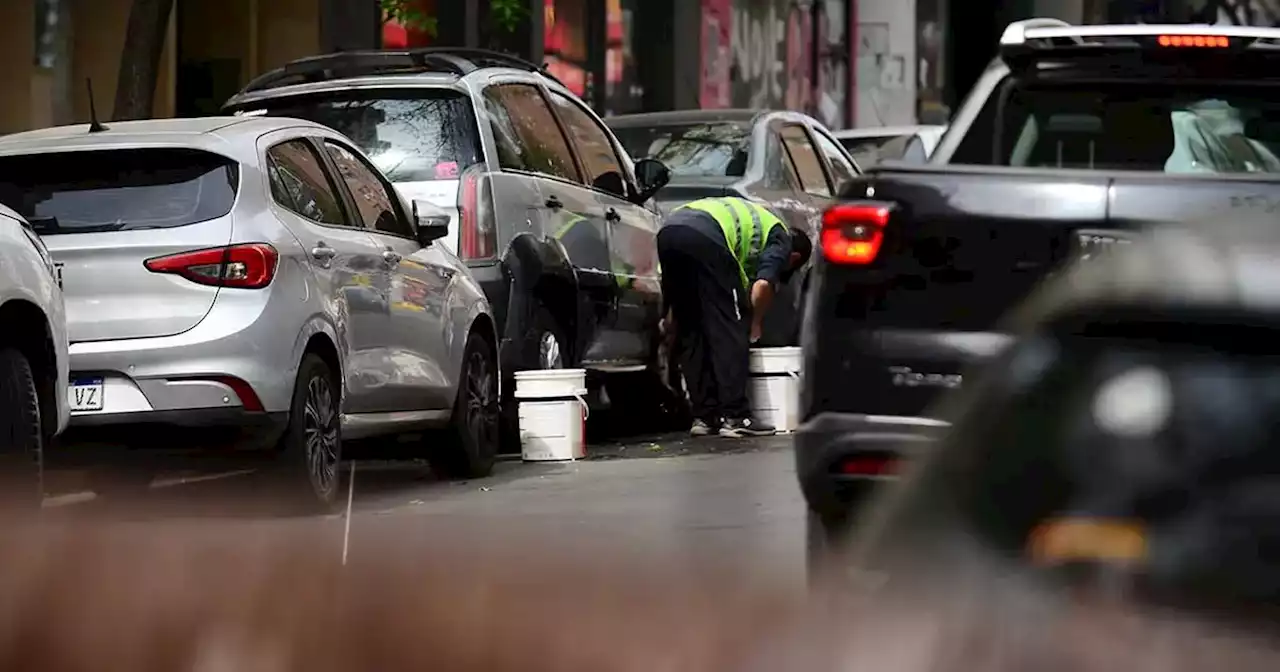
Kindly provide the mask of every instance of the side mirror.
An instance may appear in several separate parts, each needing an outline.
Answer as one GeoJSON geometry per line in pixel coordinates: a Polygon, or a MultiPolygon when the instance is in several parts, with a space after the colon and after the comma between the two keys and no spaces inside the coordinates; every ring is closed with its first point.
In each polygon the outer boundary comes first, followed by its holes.
{"type": "Polygon", "coordinates": [[[635,167],[636,178],[638,183],[639,191],[635,196],[635,202],[641,205],[651,198],[670,181],[670,172],[666,165],[660,161],[646,158],[636,162],[635,167]]]}
{"type": "Polygon", "coordinates": [[[440,208],[428,202],[414,199],[413,204],[413,216],[412,221],[415,240],[423,247],[428,247],[435,241],[448,235],[449,229],[450,216],[440,208]]]}

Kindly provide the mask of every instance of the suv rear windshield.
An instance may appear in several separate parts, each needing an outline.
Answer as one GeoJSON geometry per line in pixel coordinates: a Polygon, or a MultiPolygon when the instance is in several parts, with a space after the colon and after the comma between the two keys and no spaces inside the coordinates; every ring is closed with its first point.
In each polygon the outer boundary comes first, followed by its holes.
{"type": "Polygon", "coordinates": [[[221,217],[231,211],[237,194],[240,166],[229,158],[196,149],[142,149],[98,150],[6,156],[0,156],[0,202],[25,216],[41,235],[169,228],[174,228],[221,217]]]}
{"type": "Polygon", "coordinates": [[[330,127],[346,135],[362,149],[392,182],[454,180],[467,168],[484,160],[472,104],[466,94],[448,89],[415,89],[395,90],[379,89],[375,91],[344,91],[264,101],[245,108],[265,111],[267,115],[307,119],[330,127]]]}
{"type": "Polygon", "coordinates": [[[1146,83],[1117,83],[1063,84],[1016,84],[1006,93],[1003,111],[999,109],[1001,95],[993,95],[952,158],[951,163],[1027,167],[1127,170],[1175,173],[1280,173],[1280,124],[1275,123],[1280,104],[1269,91],[1224,84],[1212,85],[1176,85],[1168,82],[1146,83]]]}
{"type": "Polygon", "coordinates": [[[653,158],[667,165],[672,175],[700,177],[739,177],[745,174],[752,126],[744,123],[719,122],[693,124],[613,128],[615,135],[630,155],[636,158],[653,158]]]}

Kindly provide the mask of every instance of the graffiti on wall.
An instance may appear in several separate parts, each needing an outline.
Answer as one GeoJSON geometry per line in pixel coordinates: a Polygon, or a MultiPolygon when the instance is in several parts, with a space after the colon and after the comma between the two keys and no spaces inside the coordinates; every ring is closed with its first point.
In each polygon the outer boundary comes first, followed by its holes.
{"type": "Polygon", "coordinates": [[[811,15],[808,3],[795,1],[763,0],[739,0],[732,8],[730,80],[734,104],[755,108],[783,106],[789,109],[807,110],[811,83],[810,79],[811,15]]]}

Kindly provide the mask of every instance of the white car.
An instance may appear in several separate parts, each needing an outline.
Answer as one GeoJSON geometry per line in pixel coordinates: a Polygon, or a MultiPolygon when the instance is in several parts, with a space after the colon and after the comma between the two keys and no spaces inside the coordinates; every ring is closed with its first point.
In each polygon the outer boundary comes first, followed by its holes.
{"type": "Polygon", "coordinates": [[[68,345],[60,273],[40,238],[22,216],[0,205],[0,445],[1,471],[0,495],[25,504],[33,502],[38,506],[42,493],[41,469],[44,445],[67,428],[70,416],[68,393],[68,345]]]}

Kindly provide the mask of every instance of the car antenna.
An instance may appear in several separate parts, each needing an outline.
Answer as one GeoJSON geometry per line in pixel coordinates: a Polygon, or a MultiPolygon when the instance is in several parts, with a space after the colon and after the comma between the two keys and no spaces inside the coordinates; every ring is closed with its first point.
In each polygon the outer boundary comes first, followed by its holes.
{"type": "Polygon", "coordinates": [[[98,119],[95,105],[91,78],[86,78],[90,118],[90,126],[88,130],[89,133],[95,133],[109,130],[98,119]]]}

